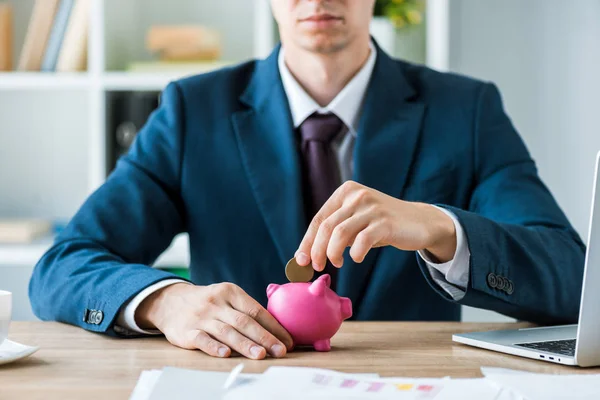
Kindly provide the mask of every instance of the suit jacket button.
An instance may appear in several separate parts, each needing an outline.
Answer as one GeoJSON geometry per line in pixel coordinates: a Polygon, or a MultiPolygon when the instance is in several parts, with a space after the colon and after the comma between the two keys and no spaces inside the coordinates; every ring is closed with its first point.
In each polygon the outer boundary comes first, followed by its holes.
{"type": "Polygon", "coordinates": [[[102,322],[103,318],[103,312],[101,311],[97,311],[94,321],[95,324],[98,325],[102,322]]]}
{"type": "Polygon", "coordinates": [[[487,281],[488,285],[492,288],[496,288],[498,281],[497,276],[493,273],[489,273],[487,277],[487,281]]]}
{"type": "Polygon", "coordinates": [[[96,310],[91,310],[91,311],[88,315],[87,323],[93,324],[95,320],[97,312],[96,310]]]}
{"type": "Polygon", "coordinates": [[[510,295],[513,294],[514,290],[514,285],[512,281],[508,280],[508,283],[506,287],[505,288],[506,293],[510,295]]]}
{"type": "Polygon", "coordinates": [[[497,278],[497,284],[496,288],[499,290],[504,290],[506,287],[508,283],[506,278],[499,276],[497,278]]]}

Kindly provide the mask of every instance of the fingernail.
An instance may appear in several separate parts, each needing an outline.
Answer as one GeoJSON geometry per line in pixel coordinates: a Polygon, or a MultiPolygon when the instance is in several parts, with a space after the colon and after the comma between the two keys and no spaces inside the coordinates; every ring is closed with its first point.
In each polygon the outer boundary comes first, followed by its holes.
{"type": "Polygon", "coordinates": [[[283,356],[284,354],[284,347],[278,344],[276,344],[271,347],[271,351],[274,356],[279,357],[283,356]]]}
{"type": "Polygon", "coordinates": [[[297,255],[296,259],[298,263],[298,264],[303,265],[303,266],[308,264],[310,261],[308,256],[303,252],[299,252],[297,255]]]}
{"type": "Polygon", "coordinates": [[[316,264],[313,261],[313,269],[317,271],[321,271],[322,270],[320,265],[316,264]]]}
{"type": "Polygon", "coordinates": [[[262,348],[257,346],[252,346],[250,350],[250,354],[251,353],[253,357],[257,358],[261,356],[262,350],[262,348]]]}
{"type": "Polygon", "coordinates": [[[218,350],[218,355],[221,357],[226,357],[228,352],[228,349],[224,347],[220,347],[218,350]]]}

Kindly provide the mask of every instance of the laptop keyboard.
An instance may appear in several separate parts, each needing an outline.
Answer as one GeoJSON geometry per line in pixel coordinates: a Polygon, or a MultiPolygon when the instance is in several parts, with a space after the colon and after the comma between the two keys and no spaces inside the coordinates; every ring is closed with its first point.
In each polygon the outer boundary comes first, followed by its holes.
{"type": "Polygon", "coordinates": [[[568,340],[562,340],[539,342],[530,343],[514,344],[517,346],[528,348],[540,351],[558,354],[568,356],[575,356],[575,351],[576,339],[570,339],[568,340]]]}

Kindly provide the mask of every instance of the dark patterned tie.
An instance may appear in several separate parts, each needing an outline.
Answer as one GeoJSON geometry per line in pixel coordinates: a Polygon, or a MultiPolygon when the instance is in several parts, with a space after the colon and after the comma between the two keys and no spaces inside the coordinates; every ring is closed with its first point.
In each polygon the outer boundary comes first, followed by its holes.
{"type": "MultiPolygon", "coordinates": [[[[339,186],[341,182],[339,167],[336,155],[331,145],[332,141],[340,132],[344,126],[343,122],[333,114],[315,114],[306,119],[300,127],[301,139],[301,149],[303,165],[305,209],[307,218],[310,222],[316,214],[339,186]]],[[[331,288],[335,290],[337,270],[328,260],[324,272],[330,274],[332,279],[331,288]]]]}

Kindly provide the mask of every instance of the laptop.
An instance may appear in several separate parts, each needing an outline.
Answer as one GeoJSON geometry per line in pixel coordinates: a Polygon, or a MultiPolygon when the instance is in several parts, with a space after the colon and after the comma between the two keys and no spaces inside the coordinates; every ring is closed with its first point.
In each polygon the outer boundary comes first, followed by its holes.
{"type": "Polygon", "coordinates": [[[453,341],[481,348],[549,362],[583,367],[600,366],[600,289],[600,222],[600,153],[597,153],[588,240],[581,294],[578,324],[547,327],[540,327],[510,330],[503,330],[457,334],[452,337],[453,341]]]}

